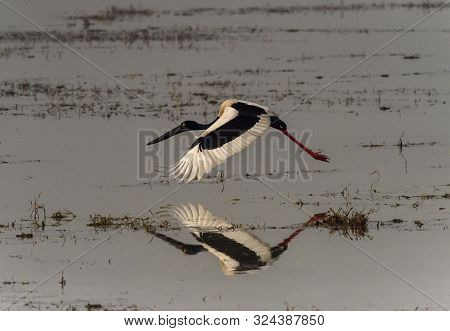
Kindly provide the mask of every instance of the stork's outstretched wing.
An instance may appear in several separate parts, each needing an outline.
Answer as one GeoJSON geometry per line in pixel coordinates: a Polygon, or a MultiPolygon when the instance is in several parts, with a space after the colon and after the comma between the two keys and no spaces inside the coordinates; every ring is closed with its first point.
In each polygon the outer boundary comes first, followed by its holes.
{"type": "Polygon", "coordinates": [[[171,168],[171,175],[178,177],[189,182],[196,178],[200,179],[214,168],[226,161],[226,159],[246,148],[259,137],[269,128],[271,112],[265,107],[242,101],[236,101],[230,106],[225,107],[221,115],[218,120],[201,134],[191,147],[184,157],[171,168]]]}

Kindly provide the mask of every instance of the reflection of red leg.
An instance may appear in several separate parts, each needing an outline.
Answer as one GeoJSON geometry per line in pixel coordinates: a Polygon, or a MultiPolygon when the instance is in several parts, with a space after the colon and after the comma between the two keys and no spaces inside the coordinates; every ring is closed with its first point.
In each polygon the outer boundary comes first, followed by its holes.
{"type": "Polygon", "coordinates": [[[288,237],[284,240],[279,245],[287,246],[294,238],[304,230],[306,226],[311,225],[315,223],[323,221],[327,216],[327,213],[318,213],[313,216],[306,222],[302,226],[298,228],[288,237]]]}
{"type": "Polygon", "coordinates": [[[287,238],[281,243],[279,245],[287,246],[298,234],[302,232],[305,228],[303,226],[297,229],[287,238]]]}
{"type": "Polygon", "coordinates": [[[328,214],[329,213],[318,213],[311,217],[306,223],[306,225],[314,225],[316,223],[322,223],[326,218],[328,214]]]}
{"type": "Polygon", "coordinates": [[[306,152],[312,157],[317,160],[325,162],[329,162],[329,157],[323,154],[319,151],[320,152],[314,152],[308,148],[296,139],[286,130],[281,130],[281,132],[285,135],[292,141],[296,144],[306,152]]]}

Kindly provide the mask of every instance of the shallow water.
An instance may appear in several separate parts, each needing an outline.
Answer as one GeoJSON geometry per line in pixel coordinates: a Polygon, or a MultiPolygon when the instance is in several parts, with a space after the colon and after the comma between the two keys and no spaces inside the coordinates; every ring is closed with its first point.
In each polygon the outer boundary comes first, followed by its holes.
{"type": "MultiPolygon", "coordinates": [[[[172,180],[138,181],[136,170],[136,131],[144,127],[164,131],[188,118],[206,122],[215,118],[219,102],[231,96],[261,103],[282,114],[432,10],[417,1],[415,6],[400,6],[398,1],[381,7],[369,0],[366,7],[317,8],[316,1],[298,6],[293,0],[262,7],[251,1],[237,2],[141,3],[137,1],[116,2],[121,9],[133,4],[137,10],[104,19],[101,14],[107,9],[102,1],[33,4],[16,0],[14,6],[54,33],[133,90],[126,93],[119,85],[63,47],[45,39],[33,27],[3,7],[0,12],[0,196],[0,304],[4,310],[22,294],[117,229],[96,229],[88,226],[90,214],[144,216],[154,217],[164,205],[199,204],[230,223],[247,225],[253,235],[270,246],[276,245],[313,214],[348,206],[369,212],[369,237],[351,241],[324,229],[308,228],[299,234],[276,261],[256,272],[225,276],[217,256],[205,251],[189,257],[158,238],[142,230],[122,229],[100,246],[16,304],[11,309],[87,309],[89,304],[100,304],[102,309],[440,309],[450,306],[449,224],[450,163],[449,104],[449,10],[440,12],[284,119],[292,129],[313,131],[309,145],[324,150],[332,159],[328,165],[305,159],[313,180],[308,181],[240,176],[240,171],[228,173],[223,183],[213,177],[184,187],[172,180]],[[39,195],[47,214],[45,229],[30,223],[30,201],[39,195]],[[57,223],[48,216],[64,208],[77,214],[75,220],[57,223]],[[393,270],[420,291],[413,288],[385,268],[393,270]],[[386,267],[380,265],[351,244],[358,246],[386,267]],[[23,233],[33,233],[31,240],[15,237],[23,233]],[[402,135],[403,149],[397,143],[402,135]]],[[[192,234],[174,219],[170,219],[176,229],[160,229],[160,233],[187,244],[198,244],[192,234]]],[[[286,151],[276,151],[273,159],[286,157],[286,151]]]]}

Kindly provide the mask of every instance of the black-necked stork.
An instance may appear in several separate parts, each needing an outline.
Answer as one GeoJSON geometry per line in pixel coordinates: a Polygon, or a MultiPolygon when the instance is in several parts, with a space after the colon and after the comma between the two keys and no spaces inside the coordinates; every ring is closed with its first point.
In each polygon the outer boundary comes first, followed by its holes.
{"type": "Polygon", "coordinates": [[[287,130],[287,125],[273,112],[266,107],[253,103],[241,100],[229,99],[222,103],[219,112],[218,117],[208,124],[201,124],[194,121],[186,121],[174,129],[148,143],[147,145],[155,144],[185,131],[204,130],[191,146],[185,156],[171,167],[171,174],[189,182],[196,178],[200,179],[218,165],[224,162],[228,158],[244,149],[264,133],[270,127],[280,131],[316,160],[329,162],[329,158],[320,152],[313,152],[293,137],[287,130]]]}
{"type": "Polygon", "coordinates": [[[154,232],[152,234],[180,250],[187,255],[195,255],[201,252],[207,251],[219,259],[222,270],[226,275],[231,275],[247,273],[261,269],[269,265],[280,257],[288,248],[288,244],[303,231],[309,223],[313,223],[324,218],[326,214],[316,214],[307,222],[297,227],[293,233],[276,245],[270,246],[252,234],[230,223],[225,219],[213,215],[210,211],[200,204],[196,206],[190,203],[177,206],[170,209],[170,214],[175,216],[189,231],[199,244],[186,244],[160,233],[154,232]]]}

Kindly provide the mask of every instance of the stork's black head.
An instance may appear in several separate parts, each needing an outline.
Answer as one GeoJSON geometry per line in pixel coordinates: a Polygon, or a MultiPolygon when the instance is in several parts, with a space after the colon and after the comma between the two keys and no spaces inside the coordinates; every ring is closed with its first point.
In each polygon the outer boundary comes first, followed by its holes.
{"type": "Polygon", "coordinates": [[[270,119],[271,123],[270,124],[271,127],[281,131],[285,131],[287,130],[287,126],[286,123],[281,120],[278,116],[271,116],[270,119]]]}
{"type": "Polygon", "coordinates": [[[146,144],[149,145],[154,144],[160,142],[169,138],[175,135],[188,131],[200,130],[204,130],[214,123],[219,118],[215,118],[211,123],[207,124],[200,124],[195,121],[188,120],[181,123],[180,125],[168,132],[148,143],[146,144]]]}
{"type": "Polygon", "coordinates": [[[202,126],[198,123],[197,122],[188,120],[181,123],[180,127],[184,129],[184,131],[197,130],[199,130],[203,128],[203,126],[202,126]]]}
{"type": "Polygon", "coordinates": [[[180,125],[168,132],[148,143],[146,144],[149,145],[154,144],[160,142],[169,138],[175,135],[188,131],[196,130],[200,130],[205,128],[204,125],[198,123],[194,121],[185,121],[180,124],[180,125]]]}

